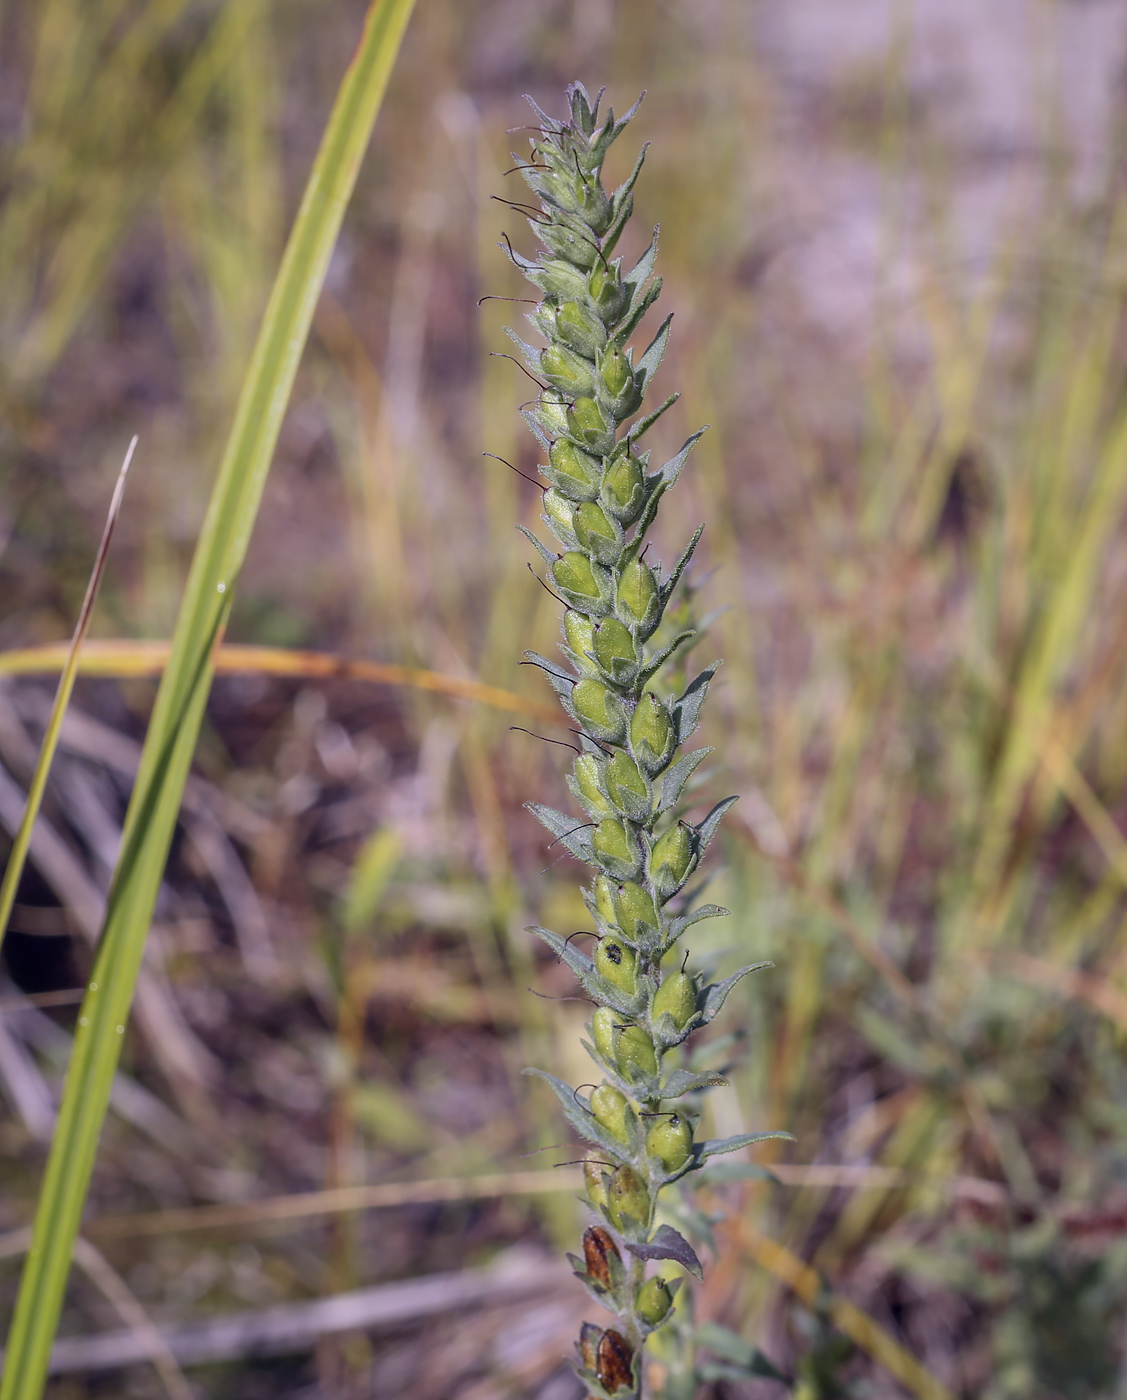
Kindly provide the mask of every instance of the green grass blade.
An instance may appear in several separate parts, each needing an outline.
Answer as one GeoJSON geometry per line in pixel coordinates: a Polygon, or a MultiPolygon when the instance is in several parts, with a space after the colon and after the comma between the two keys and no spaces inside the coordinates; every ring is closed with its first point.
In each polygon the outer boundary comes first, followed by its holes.
{"type": "Polygon", "coordinates": [[[88,630],[119,512],[126,479],[138,440],[135,434],[131,441],[117,479],[106,522],[64,667],[61,673],[54,702],[29,788],[24,815],[14,840],[0,889],[0,946],[3,940],[11,914],[62,726],[79,668],[80,653],[88,630]]]}
{"type": "Polygon", "coordinates": [[[373,0],[358,49],[340,88],[264,317],[192,565],[168,663],[153,712],[127,817],[94,971],[82,1011],[8,1344],[0,1400],[36,1400],[42,1393],[71,1258],[144,946],[211,680],[213,649],[222,636],[284,413],[327,265],[414,0],[373,0]]]}

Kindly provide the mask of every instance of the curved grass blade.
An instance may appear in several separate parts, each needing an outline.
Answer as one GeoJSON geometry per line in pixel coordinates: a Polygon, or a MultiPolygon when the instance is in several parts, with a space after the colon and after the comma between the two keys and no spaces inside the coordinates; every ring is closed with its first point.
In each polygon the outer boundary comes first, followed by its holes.
{"type": "Polygon", "coordinates": [[[359,45],[340,88],[267,306],[193,561],[166,668],[154,708],[126,821],[92,980],[83,1005],[56,1131],[37,1208],[32,1247],[25,1265],[8,1344],[0,1400],[37,1400],[42,1393],[73,1249],[146,938],[210,686],[213,651],[221,639],[279,431],[328,262],[414,0],[372,0],[359,45]]]}
{"type": "Polygon", "coordinates": [[[33,830],[41,805],[64,717],[79,669],[80,654],[88,630],[120,508],[127,476],[138,441],[135,434],[130,443],[118,476],[100,543],[72,639],[64,661],[52,709],[29,788],[24,815],[14,840],[0,888],[0,945],[6,932],[17,890],[24,868],[33,830]]]}

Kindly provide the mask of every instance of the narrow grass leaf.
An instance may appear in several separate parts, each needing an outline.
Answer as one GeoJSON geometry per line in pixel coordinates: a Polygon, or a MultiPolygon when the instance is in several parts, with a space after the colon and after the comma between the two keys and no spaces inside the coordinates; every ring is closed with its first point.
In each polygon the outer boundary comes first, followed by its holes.
{"type": "Polygon", "coordinates": [[[373,0],[360,43],[342,83],[282,261],[241,392],[234,423],[197,546],[168,661],[153,712],[126,821],[94,971],[81,1014],[58,1123],[38,1203],[32,1246],[25,1266],[8,1344],[0,1400],[36,1400],[41,1395],[73,1250],[156,895],[163,872],[210,685],[213,651],[223,634],[280,427],[327,266],[414,0],[373,0]]]}

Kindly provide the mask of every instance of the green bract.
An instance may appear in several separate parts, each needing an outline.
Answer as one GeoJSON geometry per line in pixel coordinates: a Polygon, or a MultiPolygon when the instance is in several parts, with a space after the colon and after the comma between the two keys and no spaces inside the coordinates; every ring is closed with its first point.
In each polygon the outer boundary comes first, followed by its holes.
{"type": "Polygon", "coordinates": [[[687,781],[705,751],[677,760],[677,750],[695,726],[713,665],[677,696],[662,684],[662,665],[695,635],[690,629],[660,641],[663,616],[700,535],[699,529],[670,571],[646,556],[646,538],[664,494],[674,485],[698,434],[654,473],[635,444],[661,411],[645,416],[641,406],[668,339],[668,320],[641,353],[630,341],[661,287],[653,272],[657,236],[634,267],[615,256],[642,161],[613,193],[601,184],[605,154],[634,113],[599,121],[598,106],[578,83],[568,89],[569,119],[559,123],[535,108],[541,124],[527,162],[515,158],[541,209],[529,224],[545,249],[536,261],[511,256],[543,298],[528,320],[548,344],[538,349],[512,336],[545,388],[525,417],[546,456],[543,518],[557,544],[551,549],[530,535],[566,608],[561,649],[571,673],[537,656],[579,729],[581,750],[568,784],[589,823],[536,803],[529,806],[573,855],[588,861],[597,872],[585,897],[598,929],[589,955],[550,930],[536,930],[571,967],[596,1006],[590,1025],[593,1057],[610,1080],[593,1089],[586,1104],[561,1081],[546,1075],[572,1124],[595,1146],[585,1165],[586,1197],[598,1219],[585,1238],[585,1263],[576,1269],[597,1300],[619,1317],[611,1330],[585,1324],[578,1346],[580,1375],[591,1396],[640,1396],[642,1343],[672,1312],[672,1292],[659,1277],[646,1278],[646,1260],[670,1259],[700,1275],[693,1248],[666,1223],[654,1230],[656,1195],[664,1184],[702,1165],[708,1155],[746,1145],[750,1138],[695,1144],[690,1114],[670,1110],[668,1102],[705,1087],[711,1076],[689,1071],[678,1045],[715,1014],[735,980],[704,990],[685,970],[662,976],[661,961],[691,922],[725,910],[672,907],[704,852],[725,804],[696,826],[676,818],[687,781]]]}

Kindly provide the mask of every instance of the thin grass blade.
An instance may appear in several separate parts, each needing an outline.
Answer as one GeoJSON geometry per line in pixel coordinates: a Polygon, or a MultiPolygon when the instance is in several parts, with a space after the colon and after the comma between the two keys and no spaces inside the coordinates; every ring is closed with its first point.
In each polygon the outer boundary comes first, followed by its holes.
{"type": "Polygon", "coordinates": [[[147,935],[211,681],[213,651],[221,640],[283,417],[329,260],[414,0],[372,0],[357,51],[342,82],[271,295],[240,396],[234,422],[195,553],[166,668],[154,708],[126,821],[95,966],[83,1007],[8,1344],[0,1400],[36,1400],[42,1393],[72,1254],[147,935]]]}
{"type": "Polygon", "coordinates": [[[73,636],[64,662],[51,713],[30,785],[24,815],[14,841],[0,889],[0,945],[6,932],[17,890],[24,868],[33,830],[41,805],[63,722],[79,669],[80,654],[89,626],[105,567],[124,492],[126,479],[138,441],[135,434],[130,443],[117,479],[105,525],[73,636]]]}

